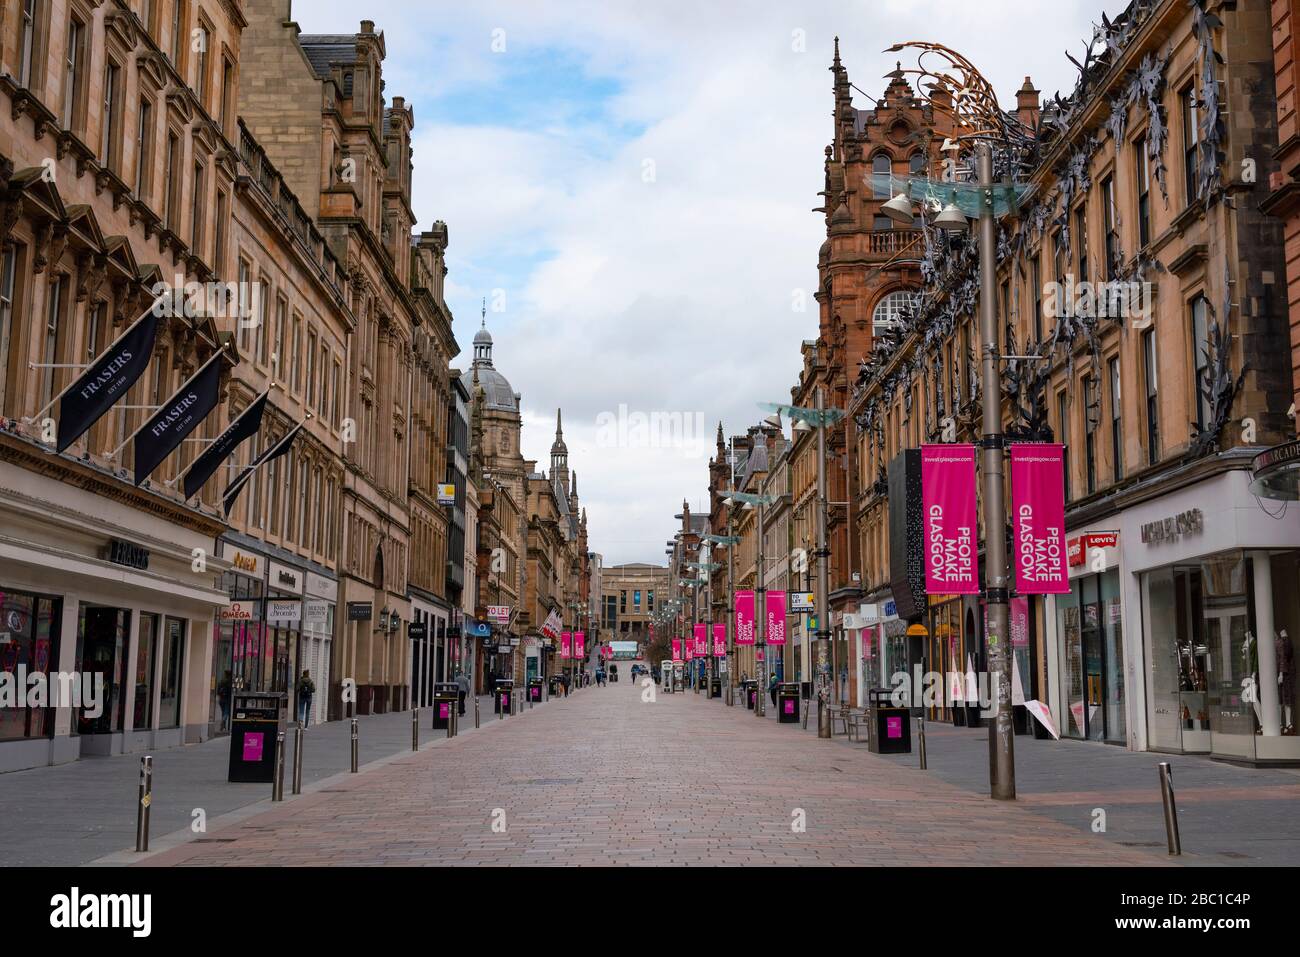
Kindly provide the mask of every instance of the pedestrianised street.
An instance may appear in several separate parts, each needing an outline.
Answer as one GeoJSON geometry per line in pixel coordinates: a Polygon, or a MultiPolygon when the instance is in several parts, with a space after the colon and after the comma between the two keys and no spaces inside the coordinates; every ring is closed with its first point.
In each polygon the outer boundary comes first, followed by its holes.
{"type": "Polygon", "coordinates": [[[0,6],[0,850],[17,929],[213,941],[231,951],[344,946],[343,931],[426,946],[549,946],[631,902],[651,935],[703,931],[721,945],[813,946],[824,928],[930,932],[943,949],[1069,941],[1076,930],[1240,932],[1289,913],[1273,871],[1300,861],[1300,0],[474,0],[14,0],[0,6]],[[616,883],[635,867],[644,883],[688,867],[699,886],[628,895],[616,883]],[[519,867],[563,868],[545,884],[511,884],[519,867]],[[1007,873],[971,882],[940,870],[974,867],[1007,873]]]}
{"type": "MultiPolygon", "coordinates": [[[[1168,862],[1154,760],[1141,756],[1040,742],[1019,751],[1022,794],[1014,805],[986,798],[985,733],[949,730],[931,735],[927,772],[917,769],[915,755],[891,760],[840,736],[819,748],[814,731],[689,693],[661,694],[624,682],[575,692],[504,719],[485,713],[480,730],[427,742],[418,753],[404,753],[315,781],[279,806],[266,799],[199,836],[184,828],[171,848],[147,855],[119,854],[106,860],[148,865],[756,865],[1163,865],[1168,862]],[[1093,831],[1097,808],[1105,812],[1105,831],[1093,831]]],[[[1263,782],[1249,771],[1191,759],[1178,765],[1185,864],[1295,864],[1296,846],[1252,837],[1260,826],[1284,827],[1300,796],[1300,775],[1268,772],[1263,782]]]]}

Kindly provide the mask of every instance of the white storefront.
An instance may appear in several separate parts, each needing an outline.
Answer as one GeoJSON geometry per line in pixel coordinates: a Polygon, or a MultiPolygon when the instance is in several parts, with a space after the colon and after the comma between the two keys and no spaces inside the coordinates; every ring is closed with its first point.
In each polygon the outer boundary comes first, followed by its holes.
{"type": "Polygon", "coordinates": [[[1055,597],[1048,607],[1048,688],[1059,729],[1066,734],[1099,726],[1088,738],[1121,742],[1134,749],[1204,754],[1242,762],[1300,761],[1300,736],[1296,736],[1296,640],[1300,632],[1300,511],[1256,498],[1249,490],[1250,472],[1240,469],[1213,475],[1126,509],[1091,528],[1070,529],[1069,539],[1088,533],[1119,532],[1116,546],[1095,548],[1072,571],[1073,595],[1055,597]],[[1122,643],[1121,661],[1112,660],[1117,643],[1122,643]],[[1084,581],[1097,579],[1091,593],[1084,581]]]}
{"type": "Polygon", "coordinates": [[[215,584],[227,564],[212,556],[217,521],[194,513],[193,528],[144,511],[113,495],[113,480],[88,472],[84,489],[5,462],[0,462],[0,669],[12,688],[20,675],[61,673],[89,677],[91,693],[98,682],[100,708],[33,707],[30,696],[15,707],[0,707],[0,771],[64,763],[82,756],[131,752],[201,741],[207,738],[212,626],[215,610],[226,605],[226,596],[215,584]],[[197,531],[207,525],[213,534],[197,531]]]}
{"type": "Polygon", "coordinates": [[[308,669],[316,688],[312,701],[310,723],[319,723],[327,720],[328,698],[327,692],[331,665],[332,641],[337,601],[337,580],[307,570],[304,586],[302,629],[302,647],[300,655],[300,669],[308,669]]]}

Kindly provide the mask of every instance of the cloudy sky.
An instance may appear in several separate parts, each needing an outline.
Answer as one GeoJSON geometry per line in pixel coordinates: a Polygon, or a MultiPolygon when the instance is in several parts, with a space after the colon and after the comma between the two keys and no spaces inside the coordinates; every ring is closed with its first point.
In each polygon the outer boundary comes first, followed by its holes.
{"type": "Polygon", "coordinates": [[[883,91],[896,58],[880,52],[895,42],[924,39],[945,43],[973,60],[1009,105],[1027,73],[1045,94],[1071,87],[1075,71],[1063,51],[1078,54],[1093,22],[1124,7],[1115,0],[826,0],[816,2],[655,0],[421,2],[298,0],[292,13],[305,33],[356,32],[361,13],[385,33],[387,97],[403,95],[416,112],[414,206],[421,228],[440,218],[449,224],[449,301],[465,368],[484,297],[497,367],[523,396],[525,453],[547,468],[557,406],[564,409],[565,436],[589,520],[591,545],[607,562],[660,561],[684,498],[697,510],[706,507],[707,462],[718,421],[730,435],[761,419],[760,401],[787,401],[800,367],[800,341],[816,337],[816,257],[825,229],[819,213],[823,150],[831,138],[831,55],[836,34],[850,80],[873,97],[883,91]],[[641,426],[656,411],[675,424],[670,436],[641,426]]]}

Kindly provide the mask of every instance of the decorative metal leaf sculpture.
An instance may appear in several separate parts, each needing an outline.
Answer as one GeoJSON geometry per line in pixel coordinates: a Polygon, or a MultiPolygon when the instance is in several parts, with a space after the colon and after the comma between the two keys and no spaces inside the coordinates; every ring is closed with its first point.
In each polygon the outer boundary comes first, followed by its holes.
{"type": "Polygon", "coordinates": [[[1221,434],[1230,417],[1235,397],[1242,387],[1248,366],[1244,364],[1240,373],[1234,378],[1231,366],[1231,345],[1233,337],[1227,325],[1231,309],[1231,281],[1225,266],[1224,286],[1225,292],[1220,318],[1212,307],[1208,307],[1211,313],[1206,346],[1202,353],[1206,360],[1206,366],[1197,383],[1199,396],[1208,406],[1209,414],[1203,428],[1191,421],[1191,440],[1188,457],[1195,458],[1220,451],[1221,434]]]}

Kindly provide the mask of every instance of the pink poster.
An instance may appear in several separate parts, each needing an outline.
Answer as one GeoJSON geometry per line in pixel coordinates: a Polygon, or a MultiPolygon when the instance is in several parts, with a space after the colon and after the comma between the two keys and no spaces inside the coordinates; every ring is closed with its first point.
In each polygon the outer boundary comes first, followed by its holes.
{"type": "Polygon", "coordinates": [[[708,655],[707,644],[707,629],[708,627],[706,623],[696,623],[693,628],[693,654],[696,658],[708,655]]]}
{"type": "Polygon", "coordinates": [[[264,750],[264,732],[249,732],[244,735],[243,746],[243,761],[250,762],[262,761],[264,750]]]}
{"type": "Polygon", "coordinates": [[[755,593],[751,590],[735,591],[735,645],[753,645],[755,640],[755,593]]]}
{"type": "Polygon", "coordinates": [[[765,596],[766,614],[766,627],[767,631],[766,640],[768,644],[786,644],[786,591],[767,591],[765,596]]]}
{"type": "Polygon", "coordinates": [[[561,659],[569,659],[572,657],[571,632],[562,632],[560,638],[560,655],[561,659]]]}
{"type": "Polygon", "coordinates": [[[726,628],[725,623],[715,623],[713,626],[713,653],[714,657],[725,657],[726,653],[726,628]]]}
{"type": "Polygon", "coordinates": [[[975,450],[972,444],[922,445],[923,552],[925,560],[927,594],[976,594],[979,590],[976,565],[976,493],[975,450]]]}
{"type": "Polygon", "coordinates": [[[1040,594],[1064,594],[1070,592],[1065,535],[1063,446],[1059,444],[1012,444],[1011,449],[1013,547],[1016,589],[1021,595],[1040,594]]]}
{"type": "Polygon", "coordinates": [[[578,660],[585,660],[585,632],[575,632],[573,635],[573,657],[578,660]]]}
{"type": "Polygon", "coordinates": [[[672,653],[672,659],[674,662],[682,660],[682,640],[678,638],[671,639],[672,653]]]}

